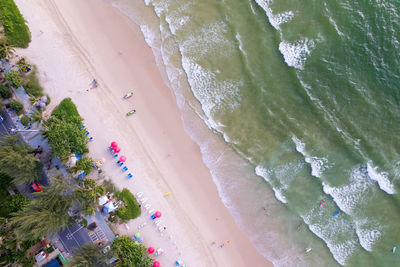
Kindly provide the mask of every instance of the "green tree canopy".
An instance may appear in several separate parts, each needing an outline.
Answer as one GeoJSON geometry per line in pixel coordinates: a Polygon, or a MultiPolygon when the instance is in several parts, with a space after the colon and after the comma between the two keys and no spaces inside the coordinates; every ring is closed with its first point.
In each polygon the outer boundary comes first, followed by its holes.
{"type": "Polygon", "coordinates": [[[84,156],[85,157],[83,157],[77,161],[76,166],[74,169],[77,171],[82,170],[88,175],[90,174],[93,169],[94,161],[92,158],[84,156]]]}
{"type": "Polygon", "coordinates": [[[6,40],[2,39],[1,41],[0,39],[0,58],[8,59],[15,54],[15,50],[14,47],[9,44],[8,40],[6,40]]]}
{"type": "Polygon", "coordinates": [[[52,151],[63,160],[66,160],[71,154],[75,153],[79,153],[83,154],[88,152],[87,143],[87,138],[83,130],[80,129],[77,123],[79,120],[79,118],[62,119],[52,116],[45,124],[47,128],[44,134],[48,139],[49,143],[52,147],[52,151]]]}
{"type": "Polygon", "coordinates": [[[82,246],[81,246],[73,255],[72,259],[68,262],[67,266],[74,267],[87,267],[94,266],[101,267],[110,266],[107,264],[111,256],[112,258],[111,253],[104,253],[101,251],[102,247],[99,247],[93,244],[87,244],[82,246]]]}
{"type": "Polygon", "coordinates": [[[151,266],[153,259],[150,258],[147,252],[146,247],[138,243],[134,243],[134,241],[128,236],[123,236],[115,239],[112,245],[112,250],[115,258],[119,259],[118,266],[128,267],[129,266],[151,266]]]}
{"type": "Polygon", "coordinates": [[[9,176],[14,178],[14,183],[21,184],[28,183],[32,182],[39,177],[42,166],[39,160],[32,155],[28,153],[33,149],[21,141],[20,140],[20,135],[6,135],[0,143],[0,171],[9,176]]]}
{"type": "Polygon", "coordinates": [[[10,213],[16,212],[20,210],[28,204],[30,200],[28,198],[21,194],[17,194],[13,195],[9,195],[3,199],[0,203],[0,212],[4,217],[8,217],[10,213]]]}
{"type": "Polygon", "coordinates": [[[73,195],[68,193],[69,186],[65,183],[61,177],[53,179],[52,186],[44,187],[44,192],[36,193],[37,198],[32,201],[20,211],[13,213],[9,223],[18,239],[21,240],[32,240],[41,239],[43,236],[56,234],[61,229],[65,229],[66,226],[71,223],[71,218],[67,212],[73,203],[73,195]]]}
{"type": "Polygon", "coordinates": [[[77,202],[80,208],[86,214],[90,215],[94,213],[95,211],[95,206],[97,202],[98,198],[104,195],[105,191],[104,187],[101,185],[97,185],[95,180],[93,179],[85,179],[82,186],[78,188],[74,191],[74,198],[77,202]]]}

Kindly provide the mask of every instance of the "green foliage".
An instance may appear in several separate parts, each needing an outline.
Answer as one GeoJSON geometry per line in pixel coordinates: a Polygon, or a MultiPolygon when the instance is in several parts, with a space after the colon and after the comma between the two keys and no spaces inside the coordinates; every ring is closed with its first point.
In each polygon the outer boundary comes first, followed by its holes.
{"type": "Polygon", "coordinates": [[[37,76],[37,72],[36,67],[33,67],[33,68],[30,73],[27,77],[27,82],[24,87],[25,91],[30,95],[37,97],[40,97],[44,95],[43,90],[39,82],[39,80],[37,76]]]}
{"type": "Polygon", "coordinates": [[[2,198],[8,195],[8,191],[7,188],[11,185],[12,185],[13,178],[10,176],[3,173],[0,173],[0,198],[2,198]]]}
{"type": "Polygon", "coordinates": [[[92,215],[95,211],[95,206],[99,197],[101,197],[104,193],[104,187],[100,185],[97,185],[95,180],[93,179],[85,179],[82,186],[74,190],[74,198],[77,202],[79,206],[83,211],[85,214],[92,215]]]}
{"type": "Polygon", "coordinates": [[[17,88],[23,85],[23,80],[20,73],[19,72],[14,70],[9,70],[5,75],[6,80],[7,80],[12,83],[14,88],[17,88]]]}
{"type": "Polygon", "coordinates": [[[42,165],[39,160],[34,157],[33,155],[28,153],[33,149],[20,141],[20,135],[6,135],[0,143],[0,170],[5,174],[9,176],[14,178],[14,183],[21,184],[28,183],[32,182],[39,177],[40,172],[42,165]]]}
{"type": "MultiPolygon", "coordinates": [[[[81,119],[80,124],[82,120],[82,119],[80,116],[74,103],[73,103],[71,98],[66,98],[62,101],[61,101],[59,105],[53,110],[52,115],[53,116],[55,116],[59,118],[79,118],[81,119]]],[[[77,125],[80,126],[81,124],[77,125]]]]}
{"type": "Polygon", "coordinates": [[[31,118],[30,117],[25,115],[25,116],[22,117],[20,121],[22,125],[27,126],[28,126],[31,121],[31,118]]]}
{"type": "Polygon", "coordinates": [[[13,0],[0,0],[0,20],[3,24],[6,36],[11,44],[18,47],[25,48],[27,47],[31,39],[30,31],[28,27],[25,23],[25,20],[13,0]]]}
{"type": "Polygon", "coordinates": [[[12,94],[9,88],[6,86],[0,83],[0,96],[5,99],[7,99],[11,97],[12,95],[12,94]]]}
{"type": "Polygon", "coordinates": [[[43,119],[43,111],[44,110],[40,109],[38,110],[37,110],[31,114],[31,117],[34,122],[36,122],[41,123],[39,122],[43,121],[44,117],[43,119]]]}
{"type": "Polygon", "coordinates": [[[82,170],[88,175],[90,174],[93,169],[94,161],[92,158],[84,156],[85,157],[83,157],[77,161],[76,166],[76,171],[82,170]]]}
{"type": "Polygon", "coordinates": [[[88,152],[87,143],[87,139],[85,134],[83,130],[79,129],[76,121],[64,119],[60,119],[56,117],[52,117],[46,121],[47,130],[44,132],[44,136],[48,138],[49,143],[52,148],[53,153],[58,156],[63,160],[66,160],[70,155],[74,153],[78,153],[83,154],[88,152]]]}
{"type": "Polygon", "coordinates": [[[68,267],[81,267],[96,266],[101,267],[110,266],[107,264],[111,256],[109,252],[105,253],[102,252],[102,247],[95,246],[94,244],[86,244],[82,246],[73,254],[72,258],[67,264],[68,267]]]}
{"type": "Polygon", "coordinates": [[[141,208],[140,208],[139,204],[134,196],[128,189],[124,188],[118,197],[119,199],[123,201],[126,205],[125,207],[122,207],[117,210],[117,214],[121,219],[121,220],[125,222],[131,219],[134,219],[140,216],[141,212],[141,208]]]}
{"type": "Polygon", "coordinates": [[[146,249],[147,248],[140,244],[135,244],[129,236],[123,236],[115,239],[111,247],[114,255],[119,261],[116,266],[121,266],[125,267],[132,266],[151,266],[153,260],[149,256],[146,249]]]}
{"type": "Polygon", "coordinates": [[[7,39],[6,40],[2,39],[4,40],[0,40],[0,59],[8,59],[15,54],[15,50],[13,46],[10,45],[7,39]]]}
{"type": "Polygon", "coordinates": [[[19,240],[30,240],[41,239],[43,236],[56,234],[60,229],[63,229],[72,222],[72,218],[67,213],[68,209],[72,206],[74,202],[73,195],[66,193],[70,186],[65,183],[62,177],[52,179],[52,185],[48,187],[44,187],[44,192],[35,193],[36,198],[21,210],[10,215],[14,216],[10,220],[10,226],[19,240]]]}
{"type": "Polygon", "coordinates": [[[0,219],[0,235],[2,239],[2,242],[0,242],[0,266],[33,266],[34,262],[34,258],[26,255],[26,250],[38,242],[38,240],[29,241],[21,242],[17,239],[12,230],[8,225],[6,219],[0,219]]]}
{"type": "Polygon", "coordinates": [[[66,98],[53,110],[51,118],[46,123],[47,129],[44,134],[48,139],[53,151],[56,155],[61,157],[62,160],[66,160],[70,155],[70,154],[77,153],[83,154],[88,152],[87,143],[87,138],[83,130],[79,128],[82,123],[82,119],[79,114],[76,107],[70,98],[66,98]]]}
{"type": "Polygon", "coordinates": [[[9,217],[9,213],[16,212],[20,210],[28,204],[30,200],[26,197],[24,195],[18,194],[14,194],[16,195],[10,195],[3,199],[0,203],[0,215],[3,217],[9,217]]]}
{"type": "Polygon", "coordinates": [[[15,110],[15,111],[17,114],[21,114],[23,110],[23,104],[15,100],[14,100],[10,102],[10,107],[15,110]]]}

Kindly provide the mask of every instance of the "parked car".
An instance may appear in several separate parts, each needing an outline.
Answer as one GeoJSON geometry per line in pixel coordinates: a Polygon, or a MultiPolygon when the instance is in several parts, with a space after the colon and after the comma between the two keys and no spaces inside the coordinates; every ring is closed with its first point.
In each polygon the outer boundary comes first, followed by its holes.
{"type": "Polygon", "coordinates": [[[37,192],[43,192],[43,190],[41,186],[38,182],[34,182],[31,186],[34,191],[37,192]]]}

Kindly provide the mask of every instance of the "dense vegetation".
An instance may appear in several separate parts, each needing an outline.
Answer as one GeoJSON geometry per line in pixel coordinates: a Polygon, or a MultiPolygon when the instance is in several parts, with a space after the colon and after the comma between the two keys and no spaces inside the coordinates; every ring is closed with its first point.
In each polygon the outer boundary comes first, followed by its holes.
{"type": "Polygon", "coordinates": [[[37,71],[35,67],[34,67],[30,73],[26,78],[26,83],[24,86],[26,93],[35,97],[40,97],[44,95],[43,90],[43,89],[40,84],[37,75],[37,71]]]}
{"type": "Polygon", "coordinates": [[[71,154],[78,153],[83,154],[88,152],[87,142],[87,138],[83,129],[81,129],[82,119],[79,114],[76,107],[70,98],[66,98],[54,109],[50,119],[45,122],[46,129],[43,135],[48,138],[48,140],[54,154],[58,156],[63,160],[67,160],[71,154]]]}
{"type": "Polygon", "coordinates": [[[0,170],[5,174],[13,178],[13,181],[18,184],[21,184],[33,182],[35,179],[39,178],[40,172],[43,166],[40,161],[28,152],[31,152],[32,148],[20,141],[20,134],[17,135],[8,135],[4,137],[2,141],[0,141],[0,170]]]}
{"type": "Polygon", "coordinates": [[[12,94],[9,87],[5,86],[5,85],[0,83],[0,97],[6,99],[10,98],[12,95],[12,94]]]}
{"type": "Polygon", "coordinates": [[[10,44],[17,47],[26,48],[31,40],[31,37],[29,29],[25,22],[25,20],[13,0],[0,0],[0,20],[3,25],[5,32],[7,38],[10,44]]]}
{"type": "Polygon", "coordinates": [[[92,179],[84,179],[80,187],[76,189],[74,193],[74,197],[78,204],[80,208],[84,213],[88,215],[92,215],[95,211],[95,206],[99,198],[103,195],[104,195],[105,191],[104,187],[102,185],[98,185],[96,184],[96,180],[92,179]]]}
{"type": "Polygon", "coordinates": [[[146,247],[137,242],[136,243],[128,236],[123,236],[115,239],[112,245],[113,254],[119,261],[116,266],[126,267],[133,266],[151,266],[153,260],[149,256],[147,252],[146,247]]]}
{"type": "Polygon", "coordinates": [[[101,251],[102,247],[99,247],[93,244],[88,244],[81,246],[73,255],[72,259],[68,262],[67,266],[72,267],[86,267],[90,266],[103,267],[109,266],[108,262],[111,257],[111,253],[109,252],[104,253],[101,251]]]}
{"type": "Polygon", "coordinates": [[[90,174],[93,169],[94,161],[92,158],[84,156],[85,157],[83,157],[77,161],[76,166],[74,169],[75,171],[79,171],[82,170],[88,175],[90,174]]]}
{"type": "Polygon", "coordinates": [[[18,88],[18,87],[22,86],[24,81],[20,73],[21,72],[19,72],[15,70],[10,70],[5,74],[5,78],[10,82],[11,82],[14,88],[18,88]]]}
{"type": "Polygon", "coordinates": [[[139,204],[134,196],[129,190],[124,188],[119,194],[117,197],[125,203],[125,206],[121,207],[117,210],[117,214],[121,219],[124,222],[131,220],[129,219],[134,219],[140,216],[141,212],[141,208],[139,204]]]}

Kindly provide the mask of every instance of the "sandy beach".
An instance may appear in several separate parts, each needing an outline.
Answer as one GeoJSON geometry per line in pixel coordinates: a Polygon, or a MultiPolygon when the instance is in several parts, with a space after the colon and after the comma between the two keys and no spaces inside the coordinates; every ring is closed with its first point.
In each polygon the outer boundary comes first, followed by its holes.
{"type": "Polygon", "coordinates": [[[138,26],[120,13],[108,3],[98,0],[23,0],[15,0],[27,22],[32,34],[32,41],[28,49],[17,52],[37,65],[41,82],[52,101],[49,110],[66,97],[71,97],[76,104],[94,141],[90,143],[90,154],[96,160],[105,157],[104,173],[121,188],[129,188],[133,193],[142,192],[152,206],[163,213],[162,220],[166,230],[161,234],[144,209],[141,218],[129,222],[129,231],[120,226],[121,233],[132,235],[137,231],[137,226],[143,222],[148,224],[141,230],[145,246],[162,247],[166,253],[158,258],[162,266],[171,266],[176,259],[180,258],[189,266],[268,266],[273,265],[259,254],[244,232],[239,229],[230,213],[221,201],[208,169],[203,163],[199,148],[190,138],[183,128],[181,117],[171,90],[164,83],[157,66],[152,51],[145,42],[138,26]],[[134,178],[130,180],[119,169],[107,151],[107,147],[111,141],[117,141],[121,149],[121,153],[127,157],[127,165],[134,178]],[[95,78],[100,85],[88,91],[90,82],[95,78]],[[134,90],[133,98],[123,100],[122,95],[134,90]],[[129,118],[125,115],[130,109],[136,109],[137,113],[129,118]]]}

